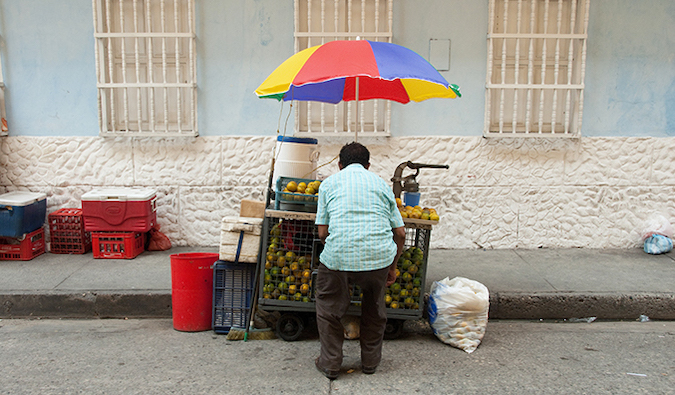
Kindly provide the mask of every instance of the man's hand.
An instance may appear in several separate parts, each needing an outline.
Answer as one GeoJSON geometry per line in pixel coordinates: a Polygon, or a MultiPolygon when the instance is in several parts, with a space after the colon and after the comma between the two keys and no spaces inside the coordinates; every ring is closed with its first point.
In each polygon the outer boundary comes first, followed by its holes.
{"type": "Polygon", "coordinates": [[[396,280],[396,264],[392,264],[389,268],[386,285],[387,287],[393,284],[396,280]]]}
{"type": "Polygon", "coordinates": [[[395,257],[389,269],[386,286],[390,286],[392,284],[396,281],[396,271],[398,260],[402,254],[404,248],[406,232],[404,227],[400,227],[392,229],[393,233],[393,238],[397,246],[397,252],[395,257]]]}

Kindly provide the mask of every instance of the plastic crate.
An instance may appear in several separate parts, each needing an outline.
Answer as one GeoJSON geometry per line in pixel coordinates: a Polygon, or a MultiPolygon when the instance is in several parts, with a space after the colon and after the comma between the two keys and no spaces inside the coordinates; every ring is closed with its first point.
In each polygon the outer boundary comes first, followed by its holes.
{"type": "Polygon", "coordinates": [[[293,192],[283,192],[286,186],[290,181],[294,181],[297,183],[303,182],[306,184],[319,180],[288,177],[279,177],[276,182],[275,201],[275,209],[279,210],[316,212],[316,208],[318,200],[318,195],[293,192]]]}
{"type": "Polygon", "coordinates": [[[94,258],[117,259],[130,259],[134,258],[144,251],[146,238],[146,233],[134,232],[92,232],[92,249],[94,258]]]}
{"type": "Polygon", "coordinates": [[[44,228],[41,228],[19,238],[0,237],[0,260],[19,260],[23,261],[30,260],[39,255],[43,254],[45,251],[44,228]]]}
{"type": "Polygon", "coordinates": [[[214,266],[213,297],[213,330],[217,333],[229,333],[231,328],[246,328],[250,321],[252,294],[254,284],[256,263],[238,263],[236,264],[219,260],[215,262],[214,266]]]}
{"type": "Polygon", "coordinates": [[[57,254],[83,254],[91,250],[91,232],[86,232],[84,228],[82,210],[77,208],[62,208],[48,215],[48,223],[50,234],[50,252],[57,254]]]}

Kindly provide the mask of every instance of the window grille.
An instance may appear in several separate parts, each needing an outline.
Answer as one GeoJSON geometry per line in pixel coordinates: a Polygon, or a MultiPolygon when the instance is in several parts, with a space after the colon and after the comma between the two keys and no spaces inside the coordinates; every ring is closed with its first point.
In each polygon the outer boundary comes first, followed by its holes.
{"type": "Polygon", "coordinates": [[[197,121],[195,19],[194,0],[92,0],[95,31],[95,41],[100,135],[107,136],[198,136],[197,121]]]}
{"type": "Polygon", "coordinates": [[[0,57],[0,136],[8,136],[8,127],[6,118],[5,97],[5,88],[2,69],[2,60],[0,57]]]}
{"type": "Polygon", "coordinates": [[[589,10],[590,0],[489,0],[488,60],[486,86],[485,126],[484,136],[550,137],[578,137],[581,131],[589,10]]]}
{"type": "MultiPolygon", "coordinates": [[[[295,16],[295,52],[333,40],[354,40],[358,38],[367,40],[392,42],[393,0],[294,0],[295,16]]],[[[309,102],[294,102],[295,110],[295,134],[303,134],[329,136],[343,136],[357,133],[358,126],[358,136],[390,136],[391,103],[386,100],[359,101],[359,118],[357,123],[356,102],[343,102],[336,104],[309,102]]]]}

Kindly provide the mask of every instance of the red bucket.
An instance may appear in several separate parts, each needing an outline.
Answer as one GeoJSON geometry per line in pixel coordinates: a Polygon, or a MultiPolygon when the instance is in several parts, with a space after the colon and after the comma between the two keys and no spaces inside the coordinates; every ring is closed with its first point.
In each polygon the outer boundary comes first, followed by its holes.
{"type": "Polygon", "coordinates": [[[212,326],[213,270],[213,265],[219,258],[219,253],[181,253],[171,255],[172,305],[173,326],[175,330],[191,332],[210,330],[212,326]]]}

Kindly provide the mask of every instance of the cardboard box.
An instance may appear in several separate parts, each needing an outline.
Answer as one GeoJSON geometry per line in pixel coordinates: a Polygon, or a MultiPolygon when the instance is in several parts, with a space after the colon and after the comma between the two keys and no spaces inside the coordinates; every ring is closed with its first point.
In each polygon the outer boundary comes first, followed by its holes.
{"type": "Polygon", "coordinates": [[[263,218],[265,209],[265,203],[261,201],[257,201],[245,199],[242,199],[240,209],[240,217],[263,218]]]}

